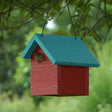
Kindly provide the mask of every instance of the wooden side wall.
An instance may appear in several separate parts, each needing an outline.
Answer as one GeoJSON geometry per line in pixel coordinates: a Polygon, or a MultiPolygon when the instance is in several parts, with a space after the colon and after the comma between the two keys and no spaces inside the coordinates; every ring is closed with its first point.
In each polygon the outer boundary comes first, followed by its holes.
{"type": "Polygon", "coordinates": [[[68,95],[66,94],[71,95],[88,95],[89,93],[89,69],[88,67],[84,67],[68,66],[64,66],[60,65],[59,64],[58,69],[59,75],[58,73],[59,79],[58,78],[59,82],[59,94],[68,95]]]}
{"type": "Polygon", "coordinates": [[[58,90],[57,89],[57,65],[53,65],[46,55],[45,54],[38,45],[37,47],[33,53],[31,59],[31,95],[42,95],[57,94],[58,90]],[[44,61],[41,63],[37,62],[37,61],[33,56],[33,55],[35,52],[39,52],[44,54],[44,61]]]}

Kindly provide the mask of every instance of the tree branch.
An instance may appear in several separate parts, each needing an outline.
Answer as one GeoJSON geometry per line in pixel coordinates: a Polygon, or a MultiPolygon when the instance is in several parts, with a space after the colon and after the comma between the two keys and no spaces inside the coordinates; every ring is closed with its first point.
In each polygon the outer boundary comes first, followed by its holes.
{"type": "Polygon", "coordinates": [[[107,36],[109,33],[112,27],[112,23],[109,27],[108,31],[106,33],[105,37],[103,41],[103,44],[106,40],[107,36]]]}
{"type": "Polygon", "coordinates": [[[1,30],[2,36],[3,39],[4,35],[4,16],[6,15],[3,15],[3,19],[2,19],[3,21],[3,25],[1,30]]]}
{"type": "Polygon", "coordinates": [[[101,20],[105,17],[103,15],[101,18],[97,20],[97,22],[93,25],[94,26],[90,29],[95,30],[96,27],[99,23],[100,25],[101,20]]]}
{"type": "Polygon", "coordinates": [[[104,0],[104,10],[106,16],[106,0],[104,0]]]}
{"type": "MultiPolygon", "coordinates": [[[[27,24],[38,18],[38,16],[22,24],[15,27],[8,27],[3,29],[4,30],[16,29],[21,27],[22,26],[27,24]]],[[[0,29],[1,32],[2,30],[2,29],[0,29]]]]}
{"type": "Polygon", "coordinates": [[[97,21],[99,18],[98,19],[99,13],[99,11],[101,7],[100,8],[101,4],[101,0],[99,0],[97,11],[96,16],[97,21]]]}
{"type": "MultiPolygon", "coordinates": [[[[56,21],[58,17],[59,19],[59,17],[63,12],[67,6],[66,5],[62,7],[61,7],[60,11],[56,17],[56,21]]],[[[68,3],[69,4],[74,0],[69,0],[68,3]]]]}
{"type": "Polygon", "coordinates": [[[7,22],[10,16],[11,12],[11,11],[13,7],[12,4],[13,4],[13,0],[11,0],[11,1],[8,11],[8,15],[7,20],[7,22]]]}

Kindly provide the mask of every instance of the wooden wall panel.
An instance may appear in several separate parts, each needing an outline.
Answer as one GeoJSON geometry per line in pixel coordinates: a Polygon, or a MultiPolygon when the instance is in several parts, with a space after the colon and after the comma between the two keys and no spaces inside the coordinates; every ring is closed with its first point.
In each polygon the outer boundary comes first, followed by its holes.
{"type": "Polygon", "coordinates": [[[46,55],[45,54],[40,48],[39,46],[38,46],[33,53],[31,59],[31,95],[46,95],[53,94],[57,94],[58,90],[57,89],[57,65],[53,65],[46,55]],[[37,61],[33,56],[33,55],[35,52],[39,52],[44,54],[44,61],[41,63],[37,62],[37,61]]]}
{"type": "Polygon", "coordinates": [[[88,95],[89,89],[88,90],[89,86],[89,69],[88,67],[84,67],[68,66],[64,66],[60,65],[59,67],[58,65],[59,76],[59,80],[58,78],[59,82],[59,94],[64,94],[79,95],[88,95]]]}

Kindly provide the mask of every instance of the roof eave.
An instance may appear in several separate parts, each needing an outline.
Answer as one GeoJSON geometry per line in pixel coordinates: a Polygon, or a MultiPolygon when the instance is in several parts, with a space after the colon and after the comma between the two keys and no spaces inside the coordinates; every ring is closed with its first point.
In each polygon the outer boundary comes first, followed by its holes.
{"type": "Polygon", "coordinates": [[[32,38],[24,50],[21,56],[22,58],[29,59],[31,58],[31,55],[37,46],[38,44],[35,40],[35,35],[36,37],[35,33],[32,38]]]}
{"type": "Polygon", "coordinates": [[[38,44],[40,47],[44,52],[53,64],[56,62],[56,61],[49,51],[48,51],[46,47],[41,41],[38,37],[37,34],[34,34],[32,38],[24,50],[21,56],[23,58],[27,59],[31,59],[31,55],[37,46],[38,44]]]}
{"type": "Polygon", "coordinates": [[[55,61],[54,64],[57,65],[65,65],[72,66],[76,66],[89,67],[99,67],[101,65],[98,63],[77,63],[67,62],[55,61]]]}
{"type": "MultiPolygon", "coordinates": [[[[56,60],[55,59],[48,50],[46,46],[43,44],[39,38],[35,38],[35,40],[44,52],[52,63],[53,64],[55,64],[56,60]]],[[[36,33],[35,35],[37,36],[36,33]]]]}

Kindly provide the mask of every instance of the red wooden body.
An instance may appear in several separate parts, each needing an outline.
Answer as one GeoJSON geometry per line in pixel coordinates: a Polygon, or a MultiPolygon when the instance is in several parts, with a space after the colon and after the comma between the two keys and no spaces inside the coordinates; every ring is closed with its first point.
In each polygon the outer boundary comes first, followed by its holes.
{"type": "Polygon", "coordinates": [[[53,65],[46,55],[45,54],[40,48],[39,46],[38,46],[33,53],[31,57],[31,95],[41,95],[62,96],[79,95],[88,95],[89,87],[89,68],[87,67],[68,66],[60,65],[53,65]],[[43,54],[44,55],[44,59],[42,63],[37,62],[37,61],[33,56],[33,54],[36,52],[38,52],[43,54]]]}

